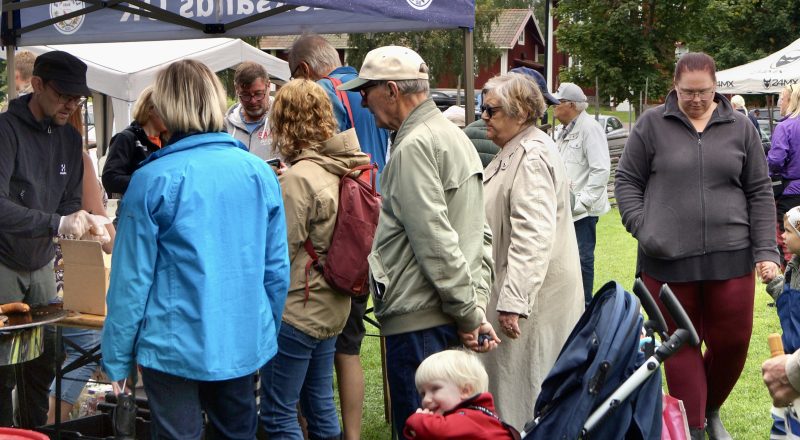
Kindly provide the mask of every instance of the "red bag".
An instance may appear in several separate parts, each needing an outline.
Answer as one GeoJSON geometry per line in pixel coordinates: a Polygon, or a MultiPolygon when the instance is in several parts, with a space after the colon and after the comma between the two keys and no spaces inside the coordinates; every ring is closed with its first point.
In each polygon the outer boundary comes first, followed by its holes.
{"type": "Polygon", "coordinates": [[[663,401],[662,424],[662,431],[661,440],[689,440],[690,437],[688,423],[684,406],[682,401],[669,395],[663,395],[663,401]]]}
{"type": "Polygon", "coordinates": [[[324,266],[319,263],[319,259],[309,239],[305,242],[304,246],[311,259],[306,265],[305,301],[307,301],[309,294],[309,275],[312,267],[321,272],[330,286],[339,292],[352,296],[361,296],[368,293],[368,279],[369,269],[367,258],[371,250],[380,211],[382,198],[376,190],[377,163],[355,167],[342,177],[340,183],[339,204],[332,237],[324,266]],[[360,171],[358,178],[351,175],[360,171]]]}

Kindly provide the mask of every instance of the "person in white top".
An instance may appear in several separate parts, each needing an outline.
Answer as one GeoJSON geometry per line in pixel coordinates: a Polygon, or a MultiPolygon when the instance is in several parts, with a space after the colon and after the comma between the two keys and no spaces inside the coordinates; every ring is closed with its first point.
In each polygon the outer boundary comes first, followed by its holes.
{"type": "Polygon", "coordinates": [[[226,113],[225,122],[226,131],[238,140],[244,143],[250,152],[265,160],[270,159],[274,157],[271,146],[271,134],[269,130],[268,117],[270,105],[270,85],[268,73],[264,67],[254,62],[245,61],[238,66],[234,75],[234,85],[239,102],[230,107],[226,113]]]}
{"type": "Polygon", "coordinates": [[[610,171],[610,158],[606,136],[601,125],[585,111],[588,105],[587,99],[581,88],[572,83],[562,83],[554,95],[560,103],[554,107],[554,115],[564,126],[557,139],[557,147],[566,167],[573,197],[572,213],[579,249],[585,301],[588,304],[592,297],[594,272],[594,253],[596,241],[596,227],[599,217],[610,210],[610,206],[606,189],[610,171]]]}

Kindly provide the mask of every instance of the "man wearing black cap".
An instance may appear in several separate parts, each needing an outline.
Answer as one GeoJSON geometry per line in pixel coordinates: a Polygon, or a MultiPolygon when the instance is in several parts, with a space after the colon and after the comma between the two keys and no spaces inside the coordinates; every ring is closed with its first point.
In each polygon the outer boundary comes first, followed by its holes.
{"type": "MultiPolygon", "coordinates": [[[[7,112],[0,115],[0,304],[23,302],[32,306],[48,304],[56,295],[53,267],[54,251],[53,238],[58,235],[92,238],[102,242],[109,239],[100,221],[86,211],[80,210],[83,172],[81,135],[71,126],[66,124],[70,114],[80,107],[83,97],[90,93],[86,83],[86,65],[68,53],[56,51],[41,55],[36,59],[31,80],[32,93],[11,101],[7,112]]],[[[0,367],[0,426],[12,426],[11,391],[16,384],[19,400],[19,426],[29,428],[45,424],[48,407],[48,390],[54,375],[54,332],[47,328],[43,333],[43,353],[34,360],[14,366],[0,367]]]]}

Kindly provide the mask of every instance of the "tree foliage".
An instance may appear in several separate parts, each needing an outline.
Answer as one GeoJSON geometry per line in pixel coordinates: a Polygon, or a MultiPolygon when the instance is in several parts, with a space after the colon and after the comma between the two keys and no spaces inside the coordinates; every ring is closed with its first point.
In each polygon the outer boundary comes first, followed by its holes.
{"type": "MultiPolygon", "coordinates": [[[[348,46],[352,49],[348,51],[348,64],[359,67],[367,53],[375,48],[387,45],[400,45],[412,48],[427,62],[431,77],[435,81],[445,75],[457,76],[463,73],[464,58],[463,41],[463,30],[439,30],[419,32],[398,32],[363,34],[349,34],[348,46]]],[[[538,0],[476,0],[476,22],[473,36],[476,65],[485,65],[494,62],[501,52],[489,41],[491,26],[497,21],[501,8],[526,8],[538,0]]]]}
{"type": "Polygon", "coordinates": [[[734,67],[763,57],[781,49],[800,37],[800,0],[707,0],[703,8],[697,12],[701,31],[688,36],[686,40],[690,49],[696,51],[703,51],[713,56],[719,69],[734,67]]]}
{"type": "Polygon", "coordinates": [[[573,66],[561,73],[562,80],[569,80],[585,86],[594,87],[597,79],[602,96],[614,96],[620,101],[627,98],[634,103],[639,102],[639,92],[648,87],[649,96],[663,95],[668,89],[675,60],[675,41],[685,41],[684,36],[691,31],[698,31],[692,27],[692,11],[696,11],[703,0],[560,0],[553,12],[559,21],[556,33],[559,51],[569,54],[573,59],[573,66]]]}
{"type": "Polygon", "coordinates": [[[556,33],[559,51],[572,56],[573,66],[562,73],[562,79],[593,87],[597,78],[603,96],[613,96],[621,100],[627,98],[638,104],[638,93],[645,88],[645,83],[649,78],[649,96],[663,96],[670,86],[675,61],[674,44],[679,41],[685,42],[691,51],[705,51],[716,59],[718,69],[725,69],[761,58],[786,46],[800,36],[800,0],[560,0],[553,12],[560,21],[556,33]]]}

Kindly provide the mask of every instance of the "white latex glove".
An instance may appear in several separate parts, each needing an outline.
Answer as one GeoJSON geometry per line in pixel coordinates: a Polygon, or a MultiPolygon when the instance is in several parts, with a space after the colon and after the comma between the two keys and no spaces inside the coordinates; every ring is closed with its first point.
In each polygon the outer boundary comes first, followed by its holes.
{"type": "Polygon", "coordinates": [[[103,244],[110,242],[110,236],[105,225],[111,223],[111,220],[106,217],[98,215],[88,214],[90,227],[85,234],[81,236],[81,240],[88,240],[97,241],[103,244]]]}
{"type": "Polygon", "coordinates": [[[72,239],[76,239],[84,235],[90,227],[89,218],[89,213],[83,210],[79,210],[79,211],[61,218],[59,226],[58,235],[72,239]]]}
{"type": "Polygon", "coordinates": [[[106,243],[111,240],[108,232],[104,225],[111,222],[106,217],[90,214],[82,209],[72,214],[62,217],[60,222],[58,234],[73,239],[86,239],[98,241],[102,243],[106,243]]]}

